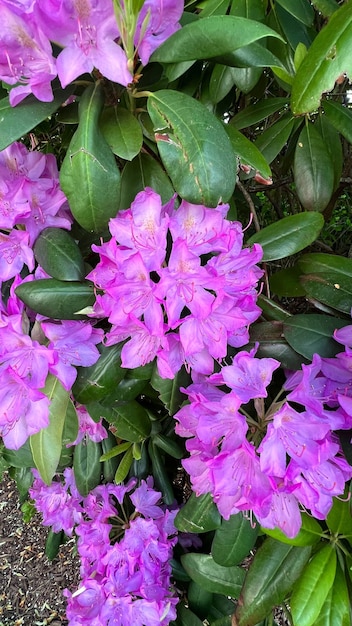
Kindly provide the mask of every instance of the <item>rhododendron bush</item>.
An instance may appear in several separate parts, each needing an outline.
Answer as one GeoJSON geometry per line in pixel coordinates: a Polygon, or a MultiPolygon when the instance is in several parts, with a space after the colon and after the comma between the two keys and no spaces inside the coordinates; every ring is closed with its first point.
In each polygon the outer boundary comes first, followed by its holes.
{"type": "Polygon", "coordinates": [[[350,491],[352,472],[352,259],[323,242],[324,225],[351,180],[352,114],[345,97],[351,73],[352,3],[334,0],[208,0],[188,3],[173,0],[0,0],[0,77],[2,81],[0,115],[0,468],[9,471],[28,500],[23,506],[27,516],[36,508],[48,530],[46,552],[51,559],[68,536],[76,538],[81,580],[77,589],[65,589],[69,626],[273,625],[275,607],[281,605],[291,626],[351,625],[352,577],[350,491]]]}

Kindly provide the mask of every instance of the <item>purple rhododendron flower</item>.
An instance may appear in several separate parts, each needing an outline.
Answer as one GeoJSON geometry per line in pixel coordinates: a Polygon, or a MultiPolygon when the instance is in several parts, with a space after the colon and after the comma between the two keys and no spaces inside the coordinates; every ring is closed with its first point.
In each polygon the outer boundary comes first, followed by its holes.
{"type": "Polygon", "coordinates": [[[183,12],[184,4],[184,0],[145,0],[138,18],[137,26],[134,38],[134,42],[143,65],[147,64],[152,53],[175,32],[180,28],[179,21],[183,12]]]}

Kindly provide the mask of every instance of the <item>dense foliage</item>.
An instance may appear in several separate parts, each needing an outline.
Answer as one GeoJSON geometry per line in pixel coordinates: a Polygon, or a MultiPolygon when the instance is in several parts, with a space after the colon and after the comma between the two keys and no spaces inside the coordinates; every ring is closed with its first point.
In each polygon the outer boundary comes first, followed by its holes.
{"type": "Polygon", "coordinates": [[[0,467],[16,479],[25,516],[38,509],[49,529],[46,552],[53,559],[66,536],[76,536],[82,580],[78,590],[65,590],[69,626],[185,625],[249,626],[273,624],[275,607],[280,606],[291,626],[350,626],[352,589],[350,482],[352,475],[352,270],[351,247],[352,112],[348,104],[348,87],[352,74],[352,1],[327,0],[206,0],[199,2],[173,0],[0,0],[0,77],[2,81],[0,108],[0,355],[0,467]]]}

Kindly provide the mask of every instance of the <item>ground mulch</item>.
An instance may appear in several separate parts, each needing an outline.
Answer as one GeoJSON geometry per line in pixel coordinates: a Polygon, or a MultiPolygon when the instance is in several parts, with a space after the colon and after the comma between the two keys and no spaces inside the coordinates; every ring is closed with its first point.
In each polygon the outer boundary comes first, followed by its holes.
{"type": "Polygon", "coordinates": [[[48,530],[41,525],[41,516],[37,513],[28,524],[23,521],[15,482],[5,473],[0,483],[0,626],[68,626],[65,617],[66,600],[62,593],[65,588],[76,589],[79,581],[79,559],[75,552],[74,540],[69,541],[61,547],[57,558],[52,562],[48,560],[45,554],[45,543],[48,530]]]}

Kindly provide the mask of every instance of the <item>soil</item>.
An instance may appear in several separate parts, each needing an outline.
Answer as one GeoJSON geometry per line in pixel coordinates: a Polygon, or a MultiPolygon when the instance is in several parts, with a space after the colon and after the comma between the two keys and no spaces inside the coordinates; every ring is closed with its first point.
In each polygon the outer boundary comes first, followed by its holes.
{"type": "Polygon", "coordinates": [[[27,523],[23,521],[15,482],[5,473],[0,484],[0,626],[68,626],[65,617],[66,600],[62,593],[65,588],[76,589],[79,581],[79,559],[75,552],[74,539],[61,546],[58,556],[51,563],[45,555],[45,545],[48,529],[41,525],[41,517],[38,513],[27,523]]]}

